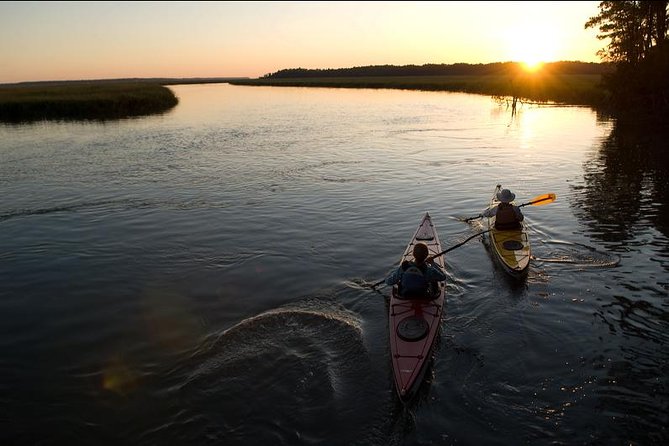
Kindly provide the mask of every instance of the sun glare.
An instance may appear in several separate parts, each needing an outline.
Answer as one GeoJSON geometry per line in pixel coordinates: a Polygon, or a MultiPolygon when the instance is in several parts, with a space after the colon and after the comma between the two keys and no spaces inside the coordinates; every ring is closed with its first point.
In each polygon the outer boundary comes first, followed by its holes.
{"type": "Polygon", "coordinates": [[[526,60],[521,63],[523,68],[524,69],[529,72],[534,72],[539,71],[542,67],[544,63],[543,61],[532,59],[531,58],[526,60]]]}
{"type": "Polygon", "coordinates": [[[516,28],[507,34],[506,42],[509,60],[520,62],[527,71],[533,72],[539,70],[545,62],[555,61],[555,58],[559,51],[560,39],[555,33],[549,30],[529,26],[516,28]]]}

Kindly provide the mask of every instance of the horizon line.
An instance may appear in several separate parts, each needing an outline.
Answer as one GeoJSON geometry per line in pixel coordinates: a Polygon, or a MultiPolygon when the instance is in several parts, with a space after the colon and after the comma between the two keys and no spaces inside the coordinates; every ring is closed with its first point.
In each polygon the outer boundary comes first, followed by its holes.
{"type": "MultiPolygon", "coordinates": [[[[131,81],[176,81],[180,80],[184,81],[207,80],[212,81],[216,80],[235,79],[260,79],[268,74],[256,77],[246,76],[206,76],[184,77],[172,77],[158,76],[142,77],[100,78],[64,79],[32,80],[0,83],[0,87],[5,86],[46,83],[100,82],[131,81]]],[[[267,74],[275,73],[286,70],[297,70],[328,71],[345,70],[355,68],[382,67],[419,67],[435,65],[453,66],[458,65],[483,65],[506,64],[523,64],[523,61],[499,61],[497,62],[475,63],[464,62],[446,63],[406,64],[402,65],[389,64],[359,65],[347,67],[331,68],[309,68],[299,67],[283,68],[267,74]]],[[[579,60],[558,60],[560,61],[543,62],[539,62],[544,65],[563,63],[602,64],[609,64],[612,62],[587,62],[579,60]]]]}

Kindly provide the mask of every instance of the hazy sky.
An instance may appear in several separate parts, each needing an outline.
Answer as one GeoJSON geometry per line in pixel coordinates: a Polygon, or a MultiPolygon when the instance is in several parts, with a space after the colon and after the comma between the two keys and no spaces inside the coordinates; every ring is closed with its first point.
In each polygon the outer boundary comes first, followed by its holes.
{"type": "Polygon", "coordinates": [[[331,2],[53,2],[44,2],[0,2],[0,83],[41,80],[92,79],[138,77],[216,77],[235,76],[256,77],[285,68],[338,68],[372,65],[421,65],[429,63],[482,63],[532,60],[555,61],[559,60],[600,61],[595,52],[606,44],[596,38],[597,30],[584,30],[585,21],[599,13],[597,1],[555,2],[331,2]]]}

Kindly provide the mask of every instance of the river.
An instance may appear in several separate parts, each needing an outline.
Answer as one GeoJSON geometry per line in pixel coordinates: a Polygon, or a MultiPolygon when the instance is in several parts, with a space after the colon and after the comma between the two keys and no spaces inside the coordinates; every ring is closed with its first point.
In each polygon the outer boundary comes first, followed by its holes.
{"type": "Polygon", "coordinates": [[[442,92],[209,85],[171,86],[181,103],[165,115],[104,122],[49,122],[0,126],[0,424],[0,443],[8,445],[92,444],[359,445],[664,444],[669,440],[669,227],[666,138],[657,132],[629,128],[586,107],[520,106],[516,115],[486,96],[442,92]],[[387,287],[368,288],[394,269],[425,211],[431,214],[445,250],[483,229],[479,221],[463,222],[486,207],[497,183],[512,190],[520,203],[549,192],[558,196],[553,204],[523,207],[534,254],[526,280],[513,281],[494,262],[483,235],[446,254],[447,292],[442,326],[429,372],[415,400],[403,405],[393,387],[388,345],[387,287]]]}

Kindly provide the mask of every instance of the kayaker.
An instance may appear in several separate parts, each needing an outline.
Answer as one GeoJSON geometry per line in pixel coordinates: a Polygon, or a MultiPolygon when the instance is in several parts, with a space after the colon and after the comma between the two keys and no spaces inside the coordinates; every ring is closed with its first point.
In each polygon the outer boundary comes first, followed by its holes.
{"type": "Polygon", "coordinates": [[[429,250],[426,244],[422,243],[417,243],[413,249],[414,262],[405,261],[391,274],[387,277],[385,281],[387,285],[392,285],[399,284],[399,293],[401,297],[409,299],[414,298],[426,298],[437,297],[438,293],[431,293],[432,287],[439,281],[446,280],[446,276],[439,265],[433,263],[433,259],[428,259],[429,250]]]}
{"type": "Polygon", "coordinates": [[[514,205],[511,203],[515,198],[515,194],[508,189],[503,189],[498,192],[496,196],[500,202],[496,207],[489,208],[482,212],[482,217],[490,217],[495,216],[495,229],[502,230],[508,230],[519,229],[524,218],[524,216],[519,207],[514,205]]]}

